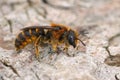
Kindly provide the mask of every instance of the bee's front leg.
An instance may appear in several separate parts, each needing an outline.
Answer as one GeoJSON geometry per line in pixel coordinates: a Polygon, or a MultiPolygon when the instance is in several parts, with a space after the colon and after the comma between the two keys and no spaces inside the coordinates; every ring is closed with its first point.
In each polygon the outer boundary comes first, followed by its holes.
{"type": "Polygon", "coordinates": [[[64,47],[65,52],[68,57],[73,57],[75,55],[70,55],[68,51],[69,45],[68,43],[65,43],[65,49],[64,47]]]}
{"type": "Polygon", "coordinates": [[[71,56],[70,55],[68,52],[68,47],[69,47],[68,43],[65,43],[65,45],[64,50],[67,56],[71,56]]]}

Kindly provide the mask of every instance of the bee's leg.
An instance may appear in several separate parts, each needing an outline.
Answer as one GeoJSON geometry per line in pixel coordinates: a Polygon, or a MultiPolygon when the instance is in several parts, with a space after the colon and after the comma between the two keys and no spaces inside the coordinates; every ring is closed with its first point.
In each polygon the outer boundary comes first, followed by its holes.
{"type": "Polygon", "coordinates": [[[64,51],[65,49],[65,53],[68,53],[68,46],[65,46],[64,51]]]}
{"type": "Polygon", "coordinates": [[[57,52],[57,44],[53,44],[52,47],[53,51],[56,52],[57,52]]]}
{"type": "Polygon", "coordinates": [[[35,55],[38,60],[39,60],[39,53],[40,55],[38,46],[39,45],[40,39],[42,37],[39,36],[36,40],[34,44],[35,48],[35,55]]]}
{"type": "Polygon", "coordinates": [[[75,55],[70,55],[68,52],[68,47],[69,46],[65,47],[65,52],[68,57],[73,57],[75,55]]]}
{"type": "Polygon", "coordinates": [[[65,39],[65,46],[63,50],[66,52],[64,53],[68,53],[68,49],[69,45],[67,41],[65,39]]]}
{"type": "Polygon", "coordinates": [[[50,56],[51,61],[53,58],[53,54],[52,53],[57,53],[57,47],[58,43],[57,45],[56,41],[52,41],[51,43],[52,49],[51,47],[49,52],[50,54],[51,52],[50,56]]]}
{"type": "Polygon", "coordinates": [[[49,53],[54,53],[54,52],[50,46],[48,54],[49,53]]]}
{"type": "Polygon", "coordinates": [[[65,49],[64,47],[65,53],[68,55],[66,56],[70,56],[68,52],[68,44],[65,44],[65,49]]]}
{"type": "Polygon", "coordinates": [[[50,50],[48,53],[50,54],[49,59],[51,59],[52,61],[53,57],[52,53],[55,53],[52,49],[51,47],[50,50]]]}
{"type": "Polygon", "coordinates": [[[57,45],[58,45],[57,41],[53,40],[51,43],[52,49],[50,51],[53,53],[57,52],[57,45]]]}
{"type": "Polygon", "coordinates": [[[65,49],[64,47],[65,52],[68,57],[73,57],[75,55],[71,55],[68,53],[68,49],[69,45],[68,43],[65,43],[65,49]]]}
{"type": "Polygon", "coordinates": [[[63,51],[59,48],[61,47],[57,47],[57,52],[59,56],[60,52],[61,52],[63,51]]]}
{"type": "Polygon", "coordinates": [[[61,44],[60,43],[54,41],[52,44],[51,42],[52,46],[51,44],[52,48],[50,48],[50,52],[56,53],[60,53],[61,49],[60,51],[60,48],[57,46],[61,44]]]}

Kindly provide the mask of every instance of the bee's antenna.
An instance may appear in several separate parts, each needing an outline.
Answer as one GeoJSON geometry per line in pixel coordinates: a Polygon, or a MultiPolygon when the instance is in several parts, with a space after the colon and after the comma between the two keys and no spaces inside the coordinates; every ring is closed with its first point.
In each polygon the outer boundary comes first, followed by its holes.
{"type": "Polygon", "coordinates": [[[86,45],[81,39],[77,38],[85,47],[86,45]]]}

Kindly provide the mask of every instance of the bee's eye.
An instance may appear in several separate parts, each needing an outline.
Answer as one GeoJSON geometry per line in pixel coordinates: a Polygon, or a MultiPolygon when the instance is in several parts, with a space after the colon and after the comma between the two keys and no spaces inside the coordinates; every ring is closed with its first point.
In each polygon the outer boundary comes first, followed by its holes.
{"type": "Polygon", "coordinates": [[[76,47],[75,38],[75,33],[74,32],[70,30],[67,37],[69,44],[73,46],[75,48],[76,47]]]}

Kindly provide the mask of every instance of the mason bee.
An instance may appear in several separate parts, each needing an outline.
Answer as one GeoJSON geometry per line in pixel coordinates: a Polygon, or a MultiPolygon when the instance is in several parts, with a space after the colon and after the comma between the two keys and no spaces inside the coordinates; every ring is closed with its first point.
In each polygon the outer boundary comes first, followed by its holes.
{"type": "Polygon", "coordinates": [[[15,40],[15,45],[16,51],[18,51],[22,49],[27,45],[31,43],[34,43],[35,51],[36,58],[40,57],[39,56],[39,50],[38,48],[40,43],[46,43],[51,45],[53,50],[53,51],[57,52],[57,47],[61,44],[65,44],[65,48],[67,52],[68,47],[71,45],[75,48],[78,42],[78,40],[82,42],[83,45],[85,45],[78,37],[78,33],[70,28],[66,26],[60,24],[56,24],[52,23],[51,26],[32,26],[21,29],[20,33],[17,36],[15,40]]]}

